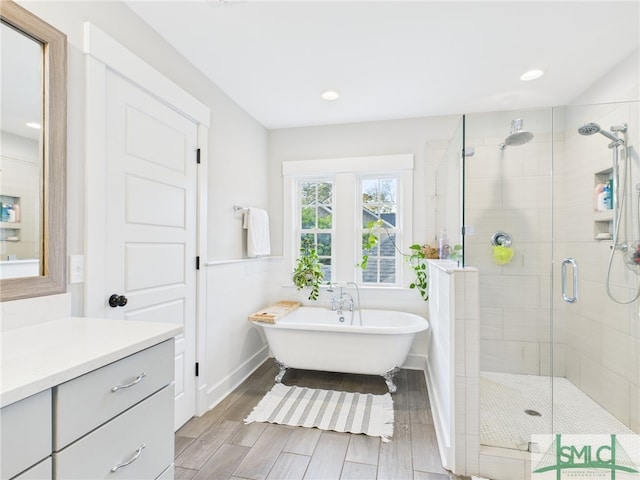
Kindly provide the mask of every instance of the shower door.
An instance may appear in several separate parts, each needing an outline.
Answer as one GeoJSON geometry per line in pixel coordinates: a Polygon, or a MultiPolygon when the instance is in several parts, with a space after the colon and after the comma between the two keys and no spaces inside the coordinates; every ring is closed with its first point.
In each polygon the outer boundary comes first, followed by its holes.
{"type": "Polygon", "coordinates": [[[473,155],[465,158],[464,196],[465,234],[465,266],[478,267],[480,274],[480,389],[481,393],[480,426],[481,445],[516,451],[528,451],[536,447],[531,443],[533,434],[551,434],[553,430],[554,341],[552,288],[553,232],[553,163],[556,152],[553,133],[553,112],[549,109],[465,115],[465,151],[473,150],[473,155]]]}
{"type": "MultiPolygon", "coordinates": [[[[638,230],[638,160],[639,118],[638,101],[606,104],[573,106],[554,109],[553,120],[554,125],[553,188],[553,308],[554,434],[579,434],[576,441],[593,442],[610,442],[600,436],[640,434],[640,330],[638,292],[640,265],[634,259],[640,234],[638,230]],[[562,297],[562,267],[569,259],[577,266],[577,292],[573,292],[571,278],[576,271],[573,266],[565,268],[565,285],[569,299],[577,297],[573,303],[562,297]],[[603,195],[610,187],[614,190],[612,199],[603,203],[603,195]]],[[[617,452],[621,465],[625,462],[622,448],[617,452]]]]}

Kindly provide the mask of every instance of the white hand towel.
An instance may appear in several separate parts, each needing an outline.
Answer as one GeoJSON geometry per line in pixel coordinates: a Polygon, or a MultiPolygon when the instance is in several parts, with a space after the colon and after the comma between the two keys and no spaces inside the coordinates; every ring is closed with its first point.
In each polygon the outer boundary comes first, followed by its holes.
{"type": "Polygon", "coordinates": [[[269,221],[268,215],[266,211],[258,208],[250,207],[248,212],[245,215],[245,220],[247,231],[247,251],[248,257],[253,258],[263,255],[270,255],[270,244],[269,221]]]}

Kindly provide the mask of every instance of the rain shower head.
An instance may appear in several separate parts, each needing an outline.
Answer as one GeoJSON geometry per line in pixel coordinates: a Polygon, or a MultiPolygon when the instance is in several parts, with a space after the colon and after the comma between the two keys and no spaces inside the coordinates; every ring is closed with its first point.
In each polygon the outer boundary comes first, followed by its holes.
{"type": "Polygon", "coordinates": [[[511,131],[509,136],[505,139],[504,143],[500,144],[500,148],[503,149],[507,146],[516,146],[523,145],[527,143],[533,139],[534,135],[530,132],[523,129],[523,119],[514,119],[511,124],[511,131]]]}
{"type": "Polygon", "coordinates": [[[519,131],[509,135],[505,140],[505,145],[510,146],[517,146],[525,144],[532,140],[533,136],[532,132],[524,131],[519,131]]]}
{"type": "MultiPolygon", "coordinates": [[[[585,124],[578,128],[578,133],[585,136],[589,136],[594,134],[599,133],[611,140],[616,145],[620,145],[624,144],[624,140],[609,132],[601,129],[600,125],[594,122],[585,124]]],[[[626,126],[621,126],[619,127],[612,127],[612,131],[626,131],[626,126]]]]}

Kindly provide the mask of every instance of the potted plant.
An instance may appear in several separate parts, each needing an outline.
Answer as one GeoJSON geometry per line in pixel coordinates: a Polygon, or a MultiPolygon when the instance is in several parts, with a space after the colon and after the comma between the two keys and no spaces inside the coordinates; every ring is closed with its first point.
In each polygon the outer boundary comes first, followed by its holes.
{"type": "Polygon", "coordinates": [[[308,298],[310,300],[317,300],[319,293],[319,287],[322,283],[324,275],[317,251],[317,246],[308,238],[304,238],[301,243],[300,254],[299,258],[297,258],[292,276],[293,284],[300,290],[306,287],[312,287],[308,298]]]}

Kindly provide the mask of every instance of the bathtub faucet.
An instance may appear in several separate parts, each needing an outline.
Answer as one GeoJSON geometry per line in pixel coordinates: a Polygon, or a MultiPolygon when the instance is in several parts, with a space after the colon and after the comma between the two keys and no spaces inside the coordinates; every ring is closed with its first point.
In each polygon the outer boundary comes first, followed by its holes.
{"type": "MultiPolygon", "coordinates": [[[[353,313],[355,309],[358,310],[359,316],[359,322],[362,326],[362,318],[360,310],[361,307],[359,291],[358,285],[354,282],[347,282],[346,285],[353,285],[356,290],[357,298],[357,303],[355,302],[353,297],[351,294],[344,292],[344,287],[340,286],[336,283],[331,283],[326,291],[333,293],[339,288],[339,296],[333,295],[331,299],[331,307],[332,311],[337,311],[338,315],[342,315],[345,305],[347,305],[349,311],[353,313]]],[[[353,314],[351,317],[351,324],[353,324],[353,314]]]]}
{"type": "Polygon", "coordinates": [[[331,307],[332,311],[337,311],[338,314],[341,315],[346,303],[348,305],[349,311],[353,311],[354,307],[354,301],[352,296],[348,293],[343,292],[345,287],[339,286],[335,283],[331,283],[328,288],[327,291],[331,293],[335,293],[336,289],[340,290],[339,291],[339,296],[334,294],[331,298],[331,307]]]}
{"type": "Polygon", "coordinates": [[[352,296],[348,293],[342,293],[342,296],[348,298],[341,298],[340,303],[340,309],[342,310],[344,306],[345,301],[346,301],[348,305],[349,311],[353,312],[354,308],[354,300],[352,296]]]}
{"type": "Polygon", "coordinates": [[[334,311],[339,310],[338,305],[342,306],[341,305],[342,298],[343,294],[343,287],[339,287],[336,283],[330,283],[328,289],[327,287],[327,292],[333,293],[339,288],[340,290],[340,296],[338,299],[335,294],[332,296],[331,301],[331,310],[334,311]]]}

